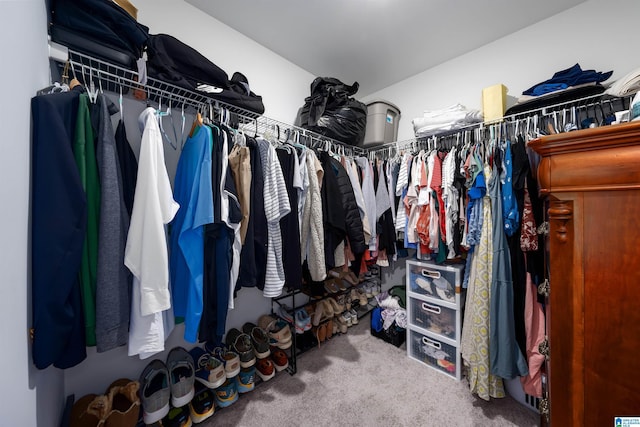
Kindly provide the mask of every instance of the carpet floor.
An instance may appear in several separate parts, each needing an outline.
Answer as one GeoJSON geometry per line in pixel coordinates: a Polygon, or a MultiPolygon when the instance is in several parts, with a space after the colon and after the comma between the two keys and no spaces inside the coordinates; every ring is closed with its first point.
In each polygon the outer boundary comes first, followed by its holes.
{"type": "Polygon", "coordinates": [[[335,336],[320,346],[298,357],[298,373],[292,377],[285,370],[266,383],[259,383],[252,392],[241,395],[238,401],[229,407],[217,410],[202,426],[256,426],[265,427],[358,425],[363,426],[512,426],[534,427],[538,425],[538,415],[510,397],[486,402],[470,394],[467,381],[457,382],[407,357],[405,344],[398,348],[370,335],[368,316],[348,330],[348,334],[335,336]]]}

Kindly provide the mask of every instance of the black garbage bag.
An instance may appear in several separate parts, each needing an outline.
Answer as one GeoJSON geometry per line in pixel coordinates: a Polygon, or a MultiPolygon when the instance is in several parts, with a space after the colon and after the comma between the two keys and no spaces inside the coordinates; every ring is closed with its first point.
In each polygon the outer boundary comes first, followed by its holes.
{"type": "Polygon", "coordinates": [[[359,145],[363,142],[366,130],[367,106],[352,97],[357,91],[360,85],[356,82],[352,85],[346,85],[336,78],[318,77],[311,83],[311,95],[305,99],[305,104],[300,110],[296,123],[302,127],[323,135],[351,145],[359,145]]]}

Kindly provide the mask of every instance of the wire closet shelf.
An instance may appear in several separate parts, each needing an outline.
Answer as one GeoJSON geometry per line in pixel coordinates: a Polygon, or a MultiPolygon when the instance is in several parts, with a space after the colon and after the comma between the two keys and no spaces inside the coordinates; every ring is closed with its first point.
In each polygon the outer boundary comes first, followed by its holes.
{"type": "Polygon", "coordinates": [[[518,133],[518,130],[527,131],[535,129],[546,120],[551,121],[557,129],[559,124],[568,123],[581,113],[593,109],[599,108],[604,117],[603,104],[610,104],[611,108],[617,103],[621,105],[621,110],[626,110],[625,102],[630,106],[633,95],[622,97],[611,96],[604,93],[600,93],[572,100],[511,114],[493,122],[480,122],[467,125],[459,128],[443,131],[434,135],[412,138],[383,144],[372,147],[366,152],[370,160],[379,157],[390,157],[395,153],[410,149],[414,151],[423,148],[440,147],[443,142],[456,143],[474,133],[483,132],[495,132],[498,136],[501,132],[510,133],[518,133]]]}
{"type": "Polygon", "coordinates": [[[70,68],[70,77],[76,78],[84,84],[93,84],[102,90],[117,93],[121,91],[137,100],[156,103],[165,106],[191,108],[204,113],[208,112],[219,117],[226,113],[231,113],[237,120],[238,125],[243,131],[260,135],[271,133],[280,141],[284,141],[290,137],[301,143],[314,148],[319,147],[354,156],[360,156],[365,155],[367,150],[356,146],[352,146],[322,135],[224,102],[208,96],[164,81],[149,77],[144,85],[140,83],[138,72],[94,57],[68,48],[68,61],[70,68]]]}

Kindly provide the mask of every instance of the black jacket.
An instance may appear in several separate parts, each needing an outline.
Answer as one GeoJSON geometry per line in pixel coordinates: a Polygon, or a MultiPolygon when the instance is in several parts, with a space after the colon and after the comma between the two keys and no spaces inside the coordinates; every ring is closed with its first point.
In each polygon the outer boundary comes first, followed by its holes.
{"type": "Polygon", "coordinates": [[[325,254],[326,262],[329,267],[335,267],[334,253],[337,246],[348,236],[352,253],[356,255],[362,254],[367,248],[364,238],[363,225],[350,180],[342,164],[325,152],[320,152],[320,159],[324,172],[321,194],[323,210],[323,216],[325,223],[325,254]]]}

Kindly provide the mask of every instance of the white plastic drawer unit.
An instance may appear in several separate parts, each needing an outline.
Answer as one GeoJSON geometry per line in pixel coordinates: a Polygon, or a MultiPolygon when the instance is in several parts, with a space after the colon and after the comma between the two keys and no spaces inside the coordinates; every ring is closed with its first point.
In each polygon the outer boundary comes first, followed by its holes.
{"type": "Polygon", "coordinates": [[[450,304],[458,304],[462,277],[463,266],[459,265],[439,265],[425,262],[407,261],[407,270],[409,285],[409,291],[435,299],[450,304]]]}
{"type": "Polygon", "coordinates": [[[456,347],[448,344],[437,339],[414,330],[409,330],[408,342],[407,349],[409,357],[418,361],[454,379],[459,380],[461,371],[460,366],[460,355],[456,347]]]}
{"type": "Polygon", "coordinates": [[[457,313],[455,309],[447,307],[425,300],[413,297],[409,297],[409,322],[413,325],[426,330],[451,341],[450,343],[454,345],[457,340],[457,313]]]}

